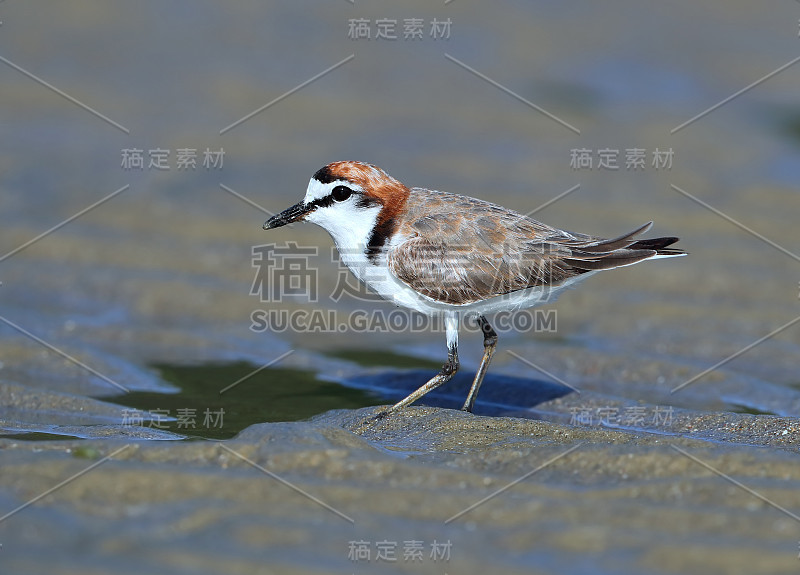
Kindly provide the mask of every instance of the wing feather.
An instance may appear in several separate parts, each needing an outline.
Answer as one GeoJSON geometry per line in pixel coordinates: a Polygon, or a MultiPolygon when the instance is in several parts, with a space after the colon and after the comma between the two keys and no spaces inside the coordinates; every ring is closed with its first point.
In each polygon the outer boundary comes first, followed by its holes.
{"type": "Polygon", "coordinates": [[[463,305],[537,286],[557,286],[580,274],[631,264],[656,255],[682,255],[682,250],[664,249],[678,238],[659,238],[636,241],[636,236],[650,229],[652,221],[612,240],[557,229],[497,205],[473,198],[415,188],[411,190],[411,206],[403,231],[408,240],[387,249],[387,261],[390,272],[401,281],[425,296],[442,303],[463,305]]]}

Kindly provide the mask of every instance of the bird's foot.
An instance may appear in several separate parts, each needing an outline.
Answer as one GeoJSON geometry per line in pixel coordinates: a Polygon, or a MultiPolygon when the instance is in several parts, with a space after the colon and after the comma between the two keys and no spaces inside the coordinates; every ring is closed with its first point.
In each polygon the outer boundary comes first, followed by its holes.
{"type": "Polygon", "coordinates": [[[365,430],[370,427],[377,422],[385,418],[392,410],[387,409],[381,411],[374,415],[362,421],[353,431],[359,433],[365,430]]]}

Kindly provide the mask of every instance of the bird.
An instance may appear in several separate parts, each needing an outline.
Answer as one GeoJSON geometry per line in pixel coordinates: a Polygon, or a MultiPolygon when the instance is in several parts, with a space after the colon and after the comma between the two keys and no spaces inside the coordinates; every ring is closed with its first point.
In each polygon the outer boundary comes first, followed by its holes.
{"type": "Polygon", "coordinates": [[[268,219],[263,226],[266,231],[299,221],[315,223],[330,233],[343,262],[360,281],[389,302],[424,314],[443,317],[448,358],[438,373],[402,400],[379,412],[373,419],[379,419],[404,408],[451,380],[459,369],[458,336],[460,323],[468,318],[476,319],[483,333],[484,353],[462,409],[471,412],[496,348],[498,336],[485,316],[503,310],[518,310],[553,301],[560,292],[600,271],[631,265],[646,260],[687,255],[683,250],[668,247],[680,240],[676,237],[635,239],[652,227],[653,221],[611,239],[565,231],[489,201],[458,194],[417,187],[409,187],[372,164],[356,161],[336,161],[321,168],[312,175],[303,200],[268,219]]]}

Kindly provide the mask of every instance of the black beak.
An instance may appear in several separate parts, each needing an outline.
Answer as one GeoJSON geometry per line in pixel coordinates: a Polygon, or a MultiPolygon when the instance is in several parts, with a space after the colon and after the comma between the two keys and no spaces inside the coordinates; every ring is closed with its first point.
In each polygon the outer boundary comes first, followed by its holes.
{"type": "Polygon", "coordinates": [[[263,228],[265,230],[272,229],[286,225],[302,219],[316,207],[312,204],[305,204],[301,202],[272,217],[264,223],[263,228]]]}

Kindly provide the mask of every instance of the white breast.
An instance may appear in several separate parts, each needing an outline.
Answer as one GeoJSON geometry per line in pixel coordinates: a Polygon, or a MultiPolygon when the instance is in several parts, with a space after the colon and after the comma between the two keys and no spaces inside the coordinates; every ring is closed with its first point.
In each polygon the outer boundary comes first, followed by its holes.
{"type": "Polygon", "coordinates": [[[353,202],[344,202],[313,211],[305,219],[322,227],[328,231],[334,241],[343,261],[359,280],[365,281],[365,272],[370,264],[365,253],[367,243],[380,211],[380,207],[362,208],[357,208],[353,202]]]}

